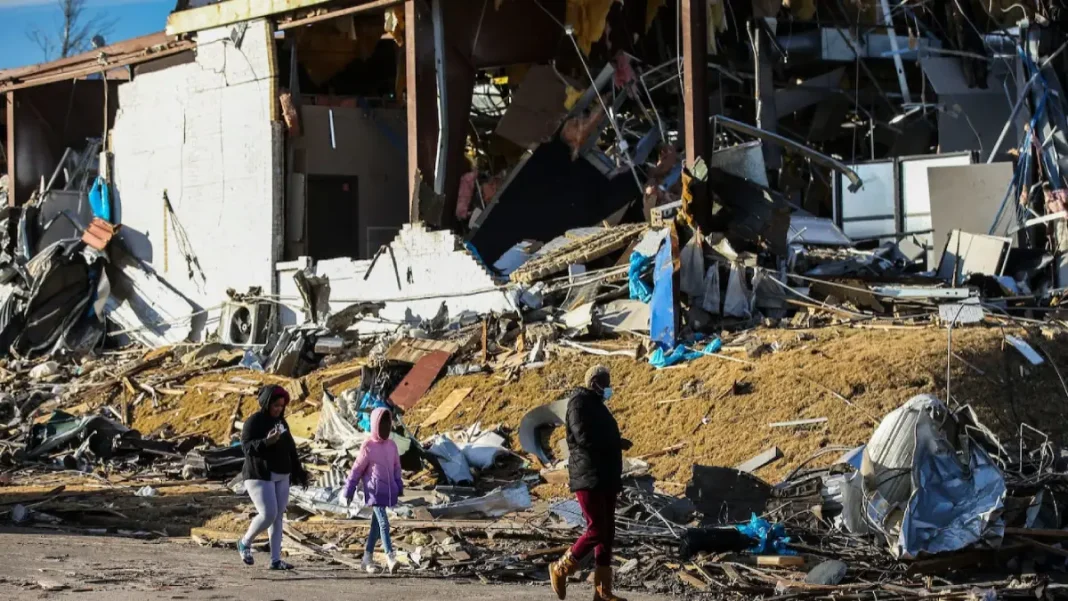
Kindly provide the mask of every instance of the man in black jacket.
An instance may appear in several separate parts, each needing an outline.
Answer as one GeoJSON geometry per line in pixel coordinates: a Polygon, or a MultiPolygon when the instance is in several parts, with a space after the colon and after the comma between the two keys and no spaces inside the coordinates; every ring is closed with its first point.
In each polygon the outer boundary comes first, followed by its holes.
{"type": "Polygon", "coordinates": [[[596,565],[594,575],[595,601],[626,601],[612,594],[612,571],[611,564],[615,525],[615,505],[621,486],[623,464],[622,452],[630,448],[630,442],[621,437],[618,425],[605,403],[612,393],[609,369],[603,366],[595,366],[586,372],[584,386],[576,389],[570,394],[566,416],[566,438],[569,450],[568,464],[571,490],[575,493],[587,523],[587,530],[564,556],[550,567],[552,586],[561,601],[566,597],[567,578],[577,570],[580,561],[593,551],[596,565]]]}

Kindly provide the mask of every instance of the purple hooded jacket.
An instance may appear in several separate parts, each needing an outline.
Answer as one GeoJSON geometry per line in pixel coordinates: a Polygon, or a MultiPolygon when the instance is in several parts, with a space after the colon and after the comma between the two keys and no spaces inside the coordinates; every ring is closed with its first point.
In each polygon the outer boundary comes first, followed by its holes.
{"type": "Polygon", "coordinates": [[[391,415],[388,409],[378,408],[371,413],[371,439],[364,443],[345,485],[345,497],[350,498],[354,495],[357,485],[362,486],[366,505],[390,507],[396,506],[399,498],[403,493],[403,482],[399,454],[396,444],[390,439],[381,437],[379,433],[381,424],[391,422],[391,415]]]}

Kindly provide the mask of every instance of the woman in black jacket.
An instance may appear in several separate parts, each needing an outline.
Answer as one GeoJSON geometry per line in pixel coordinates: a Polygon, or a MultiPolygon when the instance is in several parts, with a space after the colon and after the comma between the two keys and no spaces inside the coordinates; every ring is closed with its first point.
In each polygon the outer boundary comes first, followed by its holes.
{"type": "Polygon", "coordinates": [[[575,493],[587,523],[586,531],[564,556],[550,567],[552,587],[562,601],[566,596],[567,578],[578,569],[579,562],[592,551],[595,559],[594,583],[595,587],[594,601],[626,601],[613,594],[612,552],[615,530],[615,505],[621,486],[623,464],[622,451],[630,449],[631,443],[621,437],[618,424],[605,404],[612,394],[609,370],[603,366],[596,366],[587,370],[583,386],[576,389],[570,395],[566,415],[566,438],[569,450],[568,465],[571,491],[575,493]]]}
{"type": "Polygon", "coordinates": [[[251,546],[254,539],[265,529],[269,530],[272,570],[289,570],[293,567],[281,559],[281,549],[283,530],[283,519],[288,501],[290,484],[307,487],[307,475],[299,459],[295,442],[284,417],[284,411],[290,400],[286,390],[278,386],[268,385],[261,389],[258,398],[260,409],[245,422],[242,431],[241,442],[245,457],[243,473],[246,488],[258,512],[245,535],[237,544],[242,561],[247,565],[253,565],[251,546]]]}

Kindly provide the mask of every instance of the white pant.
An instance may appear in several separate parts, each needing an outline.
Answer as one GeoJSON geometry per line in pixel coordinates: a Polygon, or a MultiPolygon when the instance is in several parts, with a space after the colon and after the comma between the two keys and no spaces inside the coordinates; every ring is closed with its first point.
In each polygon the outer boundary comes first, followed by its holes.
{"type": "Polygon", "coordinates": [[[271,555],[272,561],[280,560],[283,534],[283,518],[288,504],[290,483],[290,475],[271,473],[271,481],[257,480],[245,480],[245,487],[255,506],[258,513],[253,519],[247,532],[242,541],[246,545],[251,545],[255,538],[266,529],[269,533],[271,555]]]}

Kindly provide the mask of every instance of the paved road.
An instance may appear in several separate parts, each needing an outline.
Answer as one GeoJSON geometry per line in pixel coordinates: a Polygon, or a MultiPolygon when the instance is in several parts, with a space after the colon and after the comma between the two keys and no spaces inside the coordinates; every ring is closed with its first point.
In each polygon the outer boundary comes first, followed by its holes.
{"type": "MultiPolygon", "coordinates": [[[[232,550],[202,548],[191,543],[145,542],[121,538],[71,536],[37,532],[0,531],[0,599],[16,601],[45,599],[91,601],[136,601],[163,599],[198,601],[337,601],[341,599],[423,601],[551,601],[556,600],[547,586],[507,586],[399,576],[372,577],[350,570],[294,559],[298,569],[288,573],[270,572],[259,564],[251,569],[242,565],[232,550]]],[[[593,596],[588,585],[575,584],[572,588],[576,599],[593,596]]],[[[667,601],[663,597],[629,594],[631,601],[667,601]]],[[[261,562],[265,555],[256,554],[261,562]]]]}

